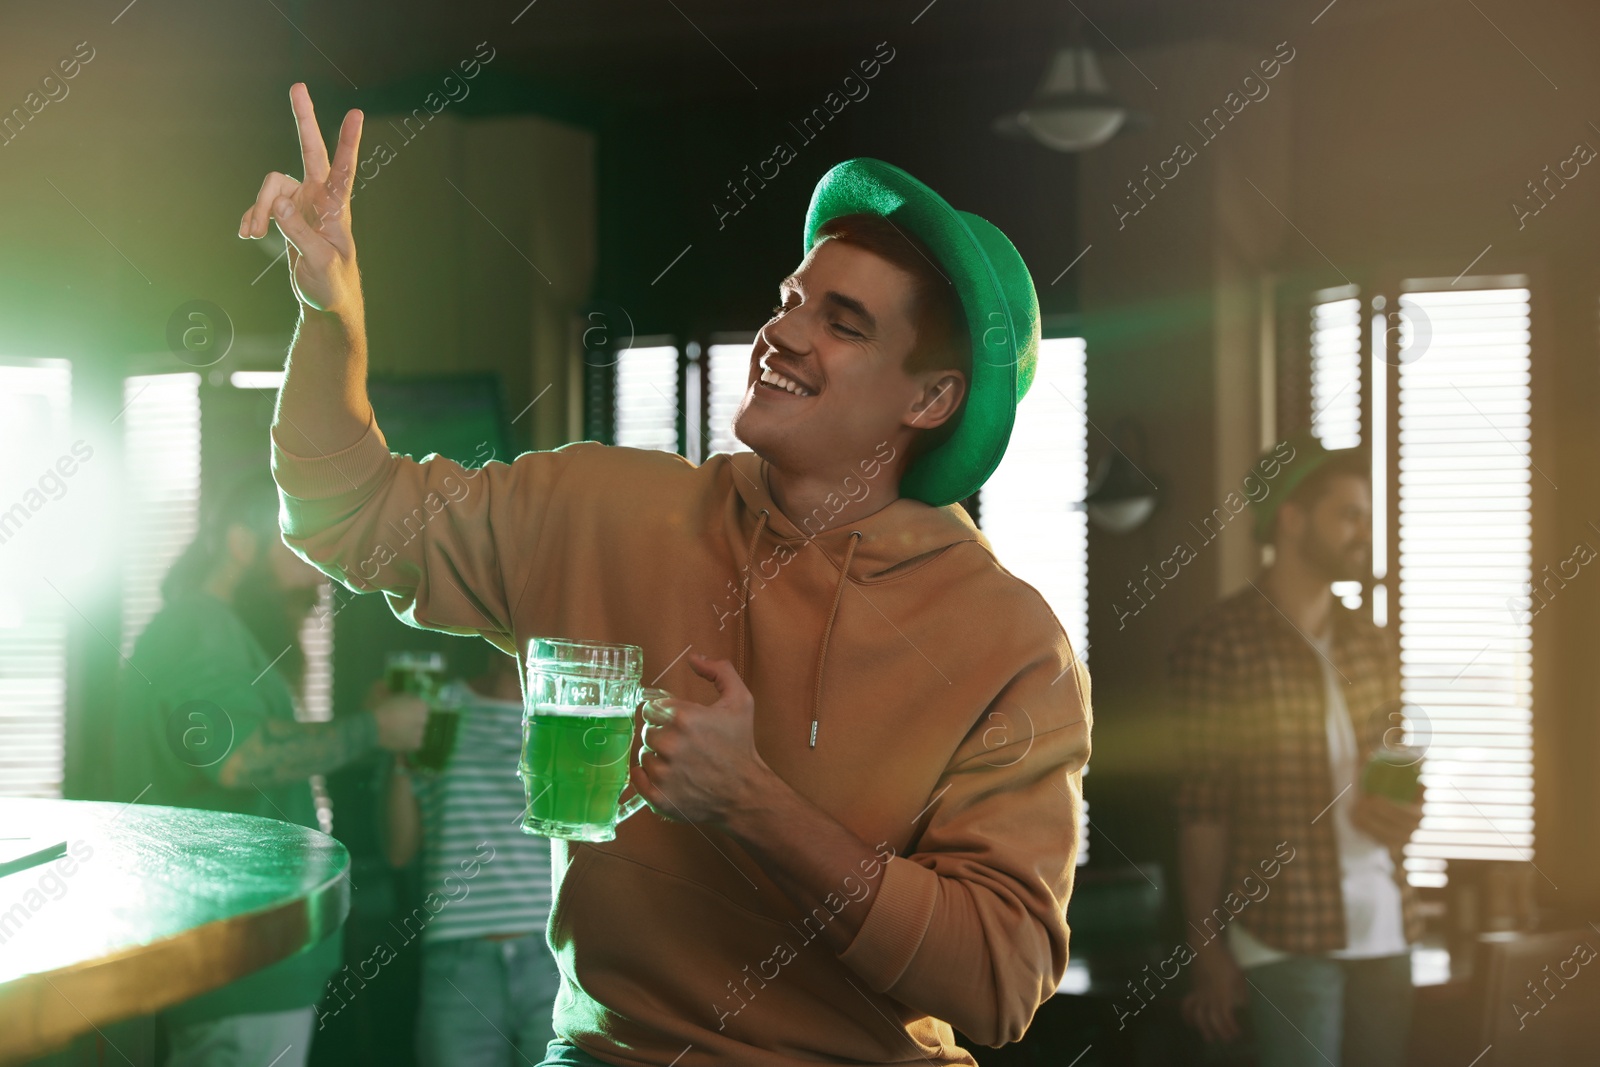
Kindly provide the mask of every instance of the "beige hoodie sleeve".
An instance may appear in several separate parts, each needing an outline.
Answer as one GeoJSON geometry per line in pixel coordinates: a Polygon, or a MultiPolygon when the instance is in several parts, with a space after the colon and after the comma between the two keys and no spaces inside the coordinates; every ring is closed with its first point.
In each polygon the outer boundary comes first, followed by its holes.
{"type": "Polygon", "coordinates": [[[1057,628],[1057,643],[1007,685],[967,738],[932,796],[926,827],[908,854],[887,862],[876,900],[855,940],[840,957],[874,989],[911,1008],[946,1021],[974,1041],[995,1047],[1021,1038],[1039,1006],[1054,993],[1067,965],[1068,935],[1065,912],[1072,886],[1078,847],[1082,770],[1089,756],[1091,719],[1088,673],[1057,628]]]}
{"type": "Polygon", "coordinates": [[[286,545],[326,574],[357,592],[384,591],[395,615],[413,626],[466,635],[481,634],[508,652],[514,652],[512,618],[529,576],[527,565],[539,538],[541,525],[574,454],[570,449],[526,453],[510,463],[490,461],[475,469],[436,455],[420,461],[390,452],[374,418],[361,439],[341,452],[313,457],[293,456],[272,438],[272,470],[280,490],[280,520],[286,545]]]}

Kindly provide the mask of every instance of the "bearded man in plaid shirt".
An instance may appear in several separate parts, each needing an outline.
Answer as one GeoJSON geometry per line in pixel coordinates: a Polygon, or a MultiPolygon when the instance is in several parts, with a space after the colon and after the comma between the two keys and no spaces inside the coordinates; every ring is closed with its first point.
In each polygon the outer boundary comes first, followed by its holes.
{"type": "Polygon", "coordinates": [[[1234,1010],[1249,999],[1261,1067],[1297,1065],[1387,1067],[1404,1063],[1412,996],[1408,943],[1422,932],[1400,853],[1421,820],[1420,788],[1409,805],[1363,790],[1361,771],[1374,752],[1400,736],[1398,660],[1387,634],[1333,597],[1331,584],[1370,576],[1371,530],[1370,460],[1365,452],[1324,449],[1307,435],[1267,453],[1253,472],[1256,539],[1275,545],[1274,562],[1244,588],[1215,606],[1174,648],[1169,665],[1184,734],[1184,777],[1179,790],[1181,870],[1186,918],[1199,939],[1183,1013],[1208,1041],[1232,1040],[1240,1033],[1234,1010]]]}

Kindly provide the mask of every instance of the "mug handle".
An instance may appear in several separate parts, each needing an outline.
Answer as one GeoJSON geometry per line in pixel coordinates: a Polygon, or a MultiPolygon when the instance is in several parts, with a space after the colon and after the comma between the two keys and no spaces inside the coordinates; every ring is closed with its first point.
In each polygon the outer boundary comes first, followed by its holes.
{"type": "Polygon", "coordinates": [[[624,799],[619,799],[618,809],[616,821],[619,824],[634,814],[648,806],[643,796],[634,791],[632,795],[624,799]]]}
{"type": "MultiPolygon", "coordinates": [[[[630,784],[626,789],[632,791],[632,795],[625,798],[620,797],[617,812],[617,824],[649,806],[647,802],[630,784]]],[[[639,710],[642,715],[643,705],[651,699],[642,690],[639,705],[639,710]]],[[[665,696],[665,690],[659,692],[665,696]]],[[[633,759],[630,753],[630,764],[633,759]]]]}

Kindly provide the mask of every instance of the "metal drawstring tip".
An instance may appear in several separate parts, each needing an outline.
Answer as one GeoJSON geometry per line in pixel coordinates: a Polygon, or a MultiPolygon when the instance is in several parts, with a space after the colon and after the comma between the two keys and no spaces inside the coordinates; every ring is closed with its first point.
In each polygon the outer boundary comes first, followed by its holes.
{"type": "Polygon", "coordinates": [[[815,748],[818,730],[818,722],[815,718],[811,724],[809,743],[809,747],[815,748]]]}

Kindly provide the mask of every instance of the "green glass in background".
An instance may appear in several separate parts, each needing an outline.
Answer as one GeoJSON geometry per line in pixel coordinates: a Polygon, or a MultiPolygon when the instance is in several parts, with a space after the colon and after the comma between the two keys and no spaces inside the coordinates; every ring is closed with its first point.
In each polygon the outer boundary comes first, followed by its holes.
{"type": "Polygon", "coordinates": [[[1423,752],[1419,749],[1402,746],[1397,748],[1384,748],[1375,752],[1363,769],[1361,781],[1363,791],[1387,798],[1397,804],[1408,806],[1417,802],[1420,782],[1423,752]]]}
{"type": "Polygon", "coordinates": [[[527,805],[521,826],[527,834],[594,842],[614,840],[618,823],[645,805],[638,795],[618,804],[628,780],[636,711],[641,699],[642,650],[634,646],[533,637],[527,647],[523,746],[518,772],[524,783],[527,805]]]}
{"type": "Polygon", "coordinates": [[[423,652],[402,651],[389,653],[385,661],[385,682],[388,689],[395,693],[407,693],[431,700],[442,685],[446,664],[444,654],[437,652],[423,652]]]}
{"type": "Polygon", "coordinates": [[[443,771],[453,753],[460,726],[461,712],[458,699],[438,691],[429,702],[429,712],[421,747],[408,757],[416,768],[436,774],[443,771]]]}
{"type": "Polygon", "coordinates": [[[441,697],[447,661],[441,652],[401,652],[389,653],[385,663],[385,683],[390,692],[417,695],[430,706],[422,747],[404,757],[409,767],[436,774],[443,770],[453,752],[461,714],[458,704],[441,697]]]}

